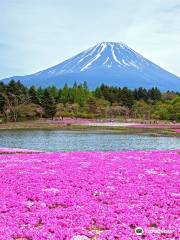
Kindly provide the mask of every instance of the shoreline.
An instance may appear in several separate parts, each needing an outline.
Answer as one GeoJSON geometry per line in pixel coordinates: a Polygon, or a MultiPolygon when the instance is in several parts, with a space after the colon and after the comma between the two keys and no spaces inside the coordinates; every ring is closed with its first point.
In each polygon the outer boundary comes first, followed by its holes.
{"type": "Polygon", "coordinates": [[[62,124],[55,122],[57,121],[51,122],[32,121],[29,121],[25,122],[20,122],[12,123],[12,122],[4,124],[0,124],[0,132],[2,131],[13,130],[26,131],[30,130],[35,131],[39,130],[50,131],[72,131],[91,132],[106,133],[129,134],[144,134],[156,136],[169,136],[180,137],[179,127],[180,129],[180,124],[176,125],[172,124],[160,124],[155,126],[154,124],[150,125],[150,124],[145,125],[145,124],[123,123],[119,123],[118,122],[119,126],[114,125],[117,123],[111,123],[110,121],[110,125],[105,124],[100,122],[96,123],[71,124],[62,124]]]}

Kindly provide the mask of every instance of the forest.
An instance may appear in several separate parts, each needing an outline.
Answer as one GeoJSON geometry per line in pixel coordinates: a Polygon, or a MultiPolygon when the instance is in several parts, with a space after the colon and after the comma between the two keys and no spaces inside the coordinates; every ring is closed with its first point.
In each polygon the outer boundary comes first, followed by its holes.
{"type": "Polygon", "coordinates": [[[12,80],[6,84],[0,81],[0,122],[7,122],[11,121],[13,122],[31,120],[35,120],[41,118],[59,118],[63,119],[65,117],[98,119],[99,118],[121,118],[128,119],[128,118],[148,120],[168,120],[178,122],[180,121],[180,93],[170,91],[162,92],[157,88],[146,89],[141,87],[137,89],[132,90],[125,87],[121,88],[119,87],[107,86],[103,84],[94,90],[90,90],[85,82],[81,84],[75,84],[71,87],[65,86],[59,89],[53,86],[51,86],[46,88],[26,87],[19,81],[12,80]]]}

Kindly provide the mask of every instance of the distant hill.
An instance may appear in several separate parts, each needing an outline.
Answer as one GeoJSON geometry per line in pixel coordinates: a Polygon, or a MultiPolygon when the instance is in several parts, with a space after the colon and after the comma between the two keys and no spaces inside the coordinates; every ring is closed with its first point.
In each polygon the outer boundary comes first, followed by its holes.
{"type": "Polygon", "coordinates": [[[50,85],[54,85],[61,88],[66,83],[71,86],[75,81],[78,83],[86,81],[90,88],[94,88],[103,83],[108,85],[133,88],[142,87],[146,88],[157,87],[163,90],[171,90],[180,91],[180,77],[174,75],[148,60],[133,50],[123,43],[104,42],[88,49],[73,57],[57,65],[42,71],[30,75],[22,76],[15,76],[2,80],[6,82],[12,79],[21,81],[24,85],[29,86],[33,85],[38,86],[45,87],[50,85]]]}

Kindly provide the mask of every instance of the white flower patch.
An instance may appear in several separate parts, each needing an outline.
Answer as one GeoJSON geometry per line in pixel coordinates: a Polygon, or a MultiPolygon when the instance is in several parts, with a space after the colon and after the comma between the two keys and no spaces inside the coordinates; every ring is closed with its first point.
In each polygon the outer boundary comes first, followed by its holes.
{"type": "Polygon", "coordinates": [[[25,202],[25,205],[29,208],[31,208],[34,204],[34,202],[30,200],[29,200],[25,202]]]}
{"type": "Polygon", "coordinates": [[[149,174],[158,174],[156,173],[158,172],[153,169],[146,169],[145,172],[149,174]]]}
{"type": "Polygon", "coordinates": [[[58,193],[59,191],[59,189],[55,188],[47,188],[42,190],[45,192],[47,192],[58,193]]]}
{"type": "Polygon", "coordinates": [[[171,196],[180,197],[180,193],[171,193],[171,196]]]}
{"type": "Polygon", "coordinates": [[[86,236],[80,235],[76,235],[78,236],[74,236],[70,239],[73,240],[89,240],[91,239],[86,236]]]}
{"type": "Polygon", "coordinates": [[[113,190],[116,188],[112,186],[107,186],[108,189],[113,190]]]}

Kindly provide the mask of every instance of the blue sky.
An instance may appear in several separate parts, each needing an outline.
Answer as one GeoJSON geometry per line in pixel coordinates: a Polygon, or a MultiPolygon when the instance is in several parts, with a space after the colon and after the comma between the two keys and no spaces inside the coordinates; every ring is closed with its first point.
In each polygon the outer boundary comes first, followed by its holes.
{"type": "Polygon", "coordinates": [[[153,0],[149,1],[141,0],[78,0],[0,0],[0,7],[1,11],[0,18],[0,78],[16,75],[27,75],[54,65],[100,42],[108,41],[123,42],[147,58],[175,74],[180,77],[180,0],[153,0]]]}

